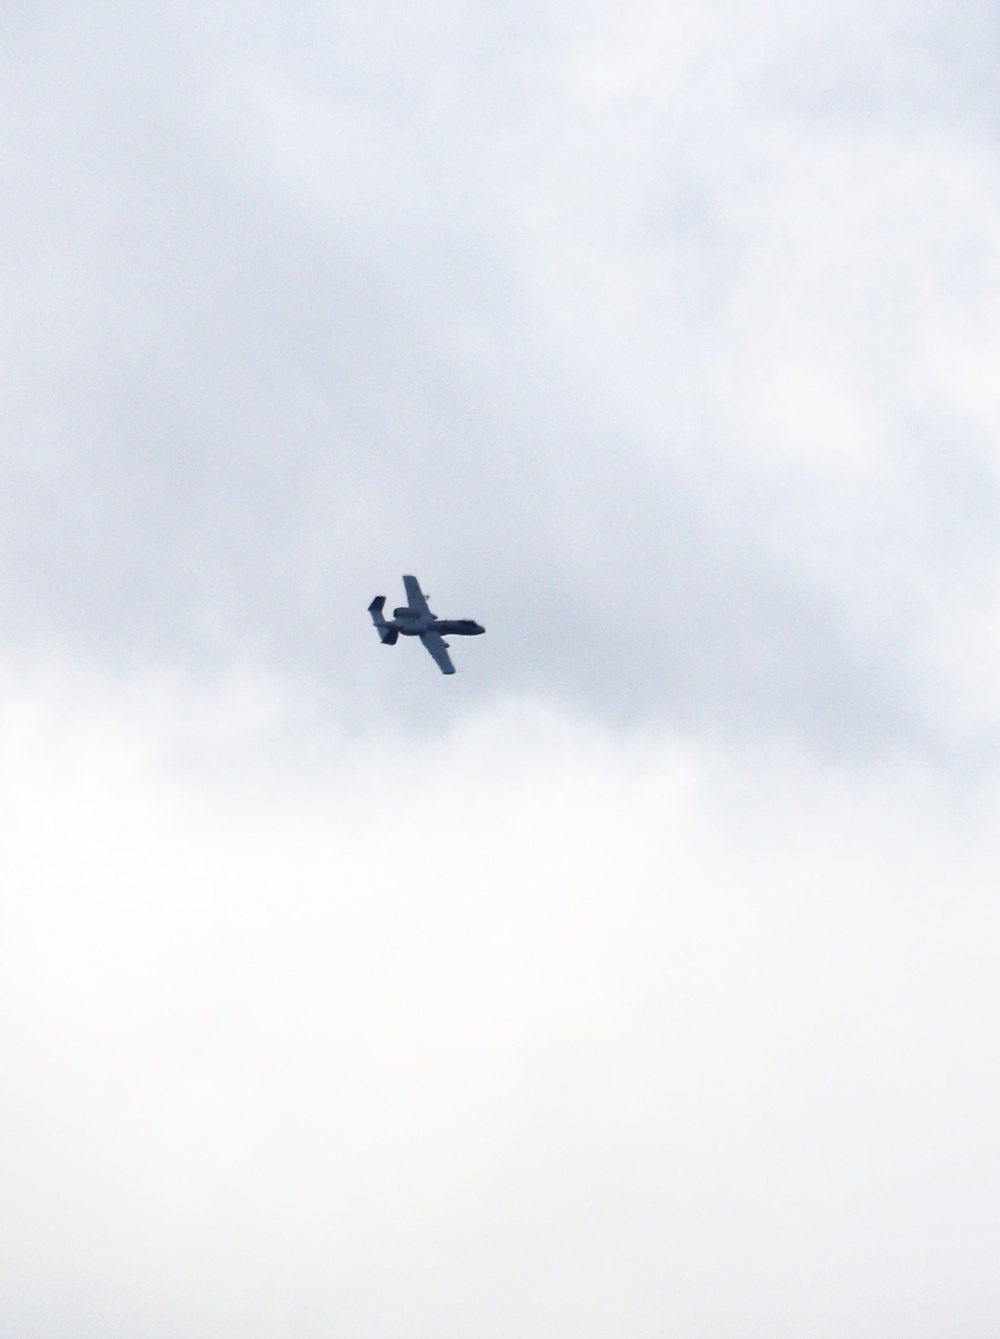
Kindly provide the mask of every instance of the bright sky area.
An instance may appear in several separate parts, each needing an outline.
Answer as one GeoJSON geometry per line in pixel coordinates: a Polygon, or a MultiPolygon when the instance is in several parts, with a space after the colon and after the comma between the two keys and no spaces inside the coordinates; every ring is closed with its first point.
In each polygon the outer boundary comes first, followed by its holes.
{"type": "Polygon", "coordinates": [[[0,50],[0,153],[7,198],[0,234],[0,1330],[16,1339],[982,1339],[1000,1327],[1000,834],[1000,241],[996,6],[972,2],[466,1],[126,3],[12,4],[0,50]],[[416,572],[440,616],[479,618],[487,635],[454,641],[450,680],[413,641],[382,648],[364,610],[376,593],[402,604],[401,573],[416,572]]]}

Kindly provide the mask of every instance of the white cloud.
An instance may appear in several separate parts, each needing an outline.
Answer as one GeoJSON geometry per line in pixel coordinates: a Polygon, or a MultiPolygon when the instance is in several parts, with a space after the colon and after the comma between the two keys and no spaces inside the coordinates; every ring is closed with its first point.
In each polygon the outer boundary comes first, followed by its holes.
{"type": "Polygon", "coordinates": [[[372,1339],[533,1336],[966,1336],[997,1325],[996,781],[997,210],[992,16],[975,6],[723,4],[297,7],[221,3],[154,14],[102,2],[17,16],[0,96],[10,208],[3,221],[0,567],[0,1089],[0,1316],[17,1339],[344,1334],[372,1339]],[[445,682],[416,647],[377,645],[363,607],[415,569],[444,613],[481,617],[489,635],[455,651],[462,673],[445,682]]]}
{"type": "Polygon", "coordinates": [[[659,1334],[668,1322],[682,1335],[933,1334],[995,1318],[995,1039],[996,845],[988,829],[993,789],[958,797],[934,778],[877,768],[821,773],[797,757],[725,754],[664,738],[626,741],[520,702],[468,720],[449,738],[420,744],[326,739],[325,775],[270,777],[238,701],[217,741],[218,775],[191,774],[175,743],[191,731],[183,700],[136,696],[126,716],[92,688],[37,694],[8,679],[4,714],[3,993],[5,1311],[16,1334],[268,1334],[464,1334],[659,1334]]]}

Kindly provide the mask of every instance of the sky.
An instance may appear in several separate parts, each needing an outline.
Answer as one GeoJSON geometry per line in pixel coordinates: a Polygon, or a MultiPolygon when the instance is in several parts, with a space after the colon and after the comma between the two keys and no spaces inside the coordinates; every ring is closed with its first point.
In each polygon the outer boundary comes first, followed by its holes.
{"type": "Polygon", "coordinates": [[[217,0],[168,6],[9,0],[0,49],[0,721],[0,1330],[14,1339],[764,1339],[987,1339],[1000,1327],[1000,982],[1000,380],[999,10],[987,3],[681,0],[311,3],[217,0]],[[440,616],[478,618],[487,636],[454,642],[450,679],[413,643],[382,648],[364,610],[376,592],[402,602],[401,573],[416,572],[440,616]]]}

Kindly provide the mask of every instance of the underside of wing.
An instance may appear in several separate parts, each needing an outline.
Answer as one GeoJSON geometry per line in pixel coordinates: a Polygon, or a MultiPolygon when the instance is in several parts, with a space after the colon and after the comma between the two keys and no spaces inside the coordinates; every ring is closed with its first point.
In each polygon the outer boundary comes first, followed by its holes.
{"type": "Polygon", "coordinates": [[[407,597],[408,606],[419,613],[431,616],[426,597],[422,591],[416,577],[412,575],[403,575],[403,582],[407,597]]]}
{"type": "Polygon", "coordinates": [[[420,639],[428,651],[435,660],[444,674],[454,674],[455,670],[448,653],[447,645],[439,633],[433,632],[428,632],[421,635],[420,639]]]}

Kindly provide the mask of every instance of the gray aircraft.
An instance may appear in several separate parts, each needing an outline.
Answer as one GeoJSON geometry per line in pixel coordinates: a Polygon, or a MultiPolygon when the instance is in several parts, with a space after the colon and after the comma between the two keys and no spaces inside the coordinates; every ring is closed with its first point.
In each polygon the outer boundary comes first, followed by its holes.
{"type": "Polygon", "coordinates": [[[449,620],[438,619],[430,610],[416,576],[404,575],[403,580],[409,605],[394,609],[392,621],[386,621],[382,613],[387,597],[378,595],[367,608],[383,644],[394,645],[400,634],[419,637],[444,674],[455,674],[455,668],[448,653],[448,645],[443,639],[443,635],[478,635],[486,632],[483,626],[471,619],[449,620]]]}

